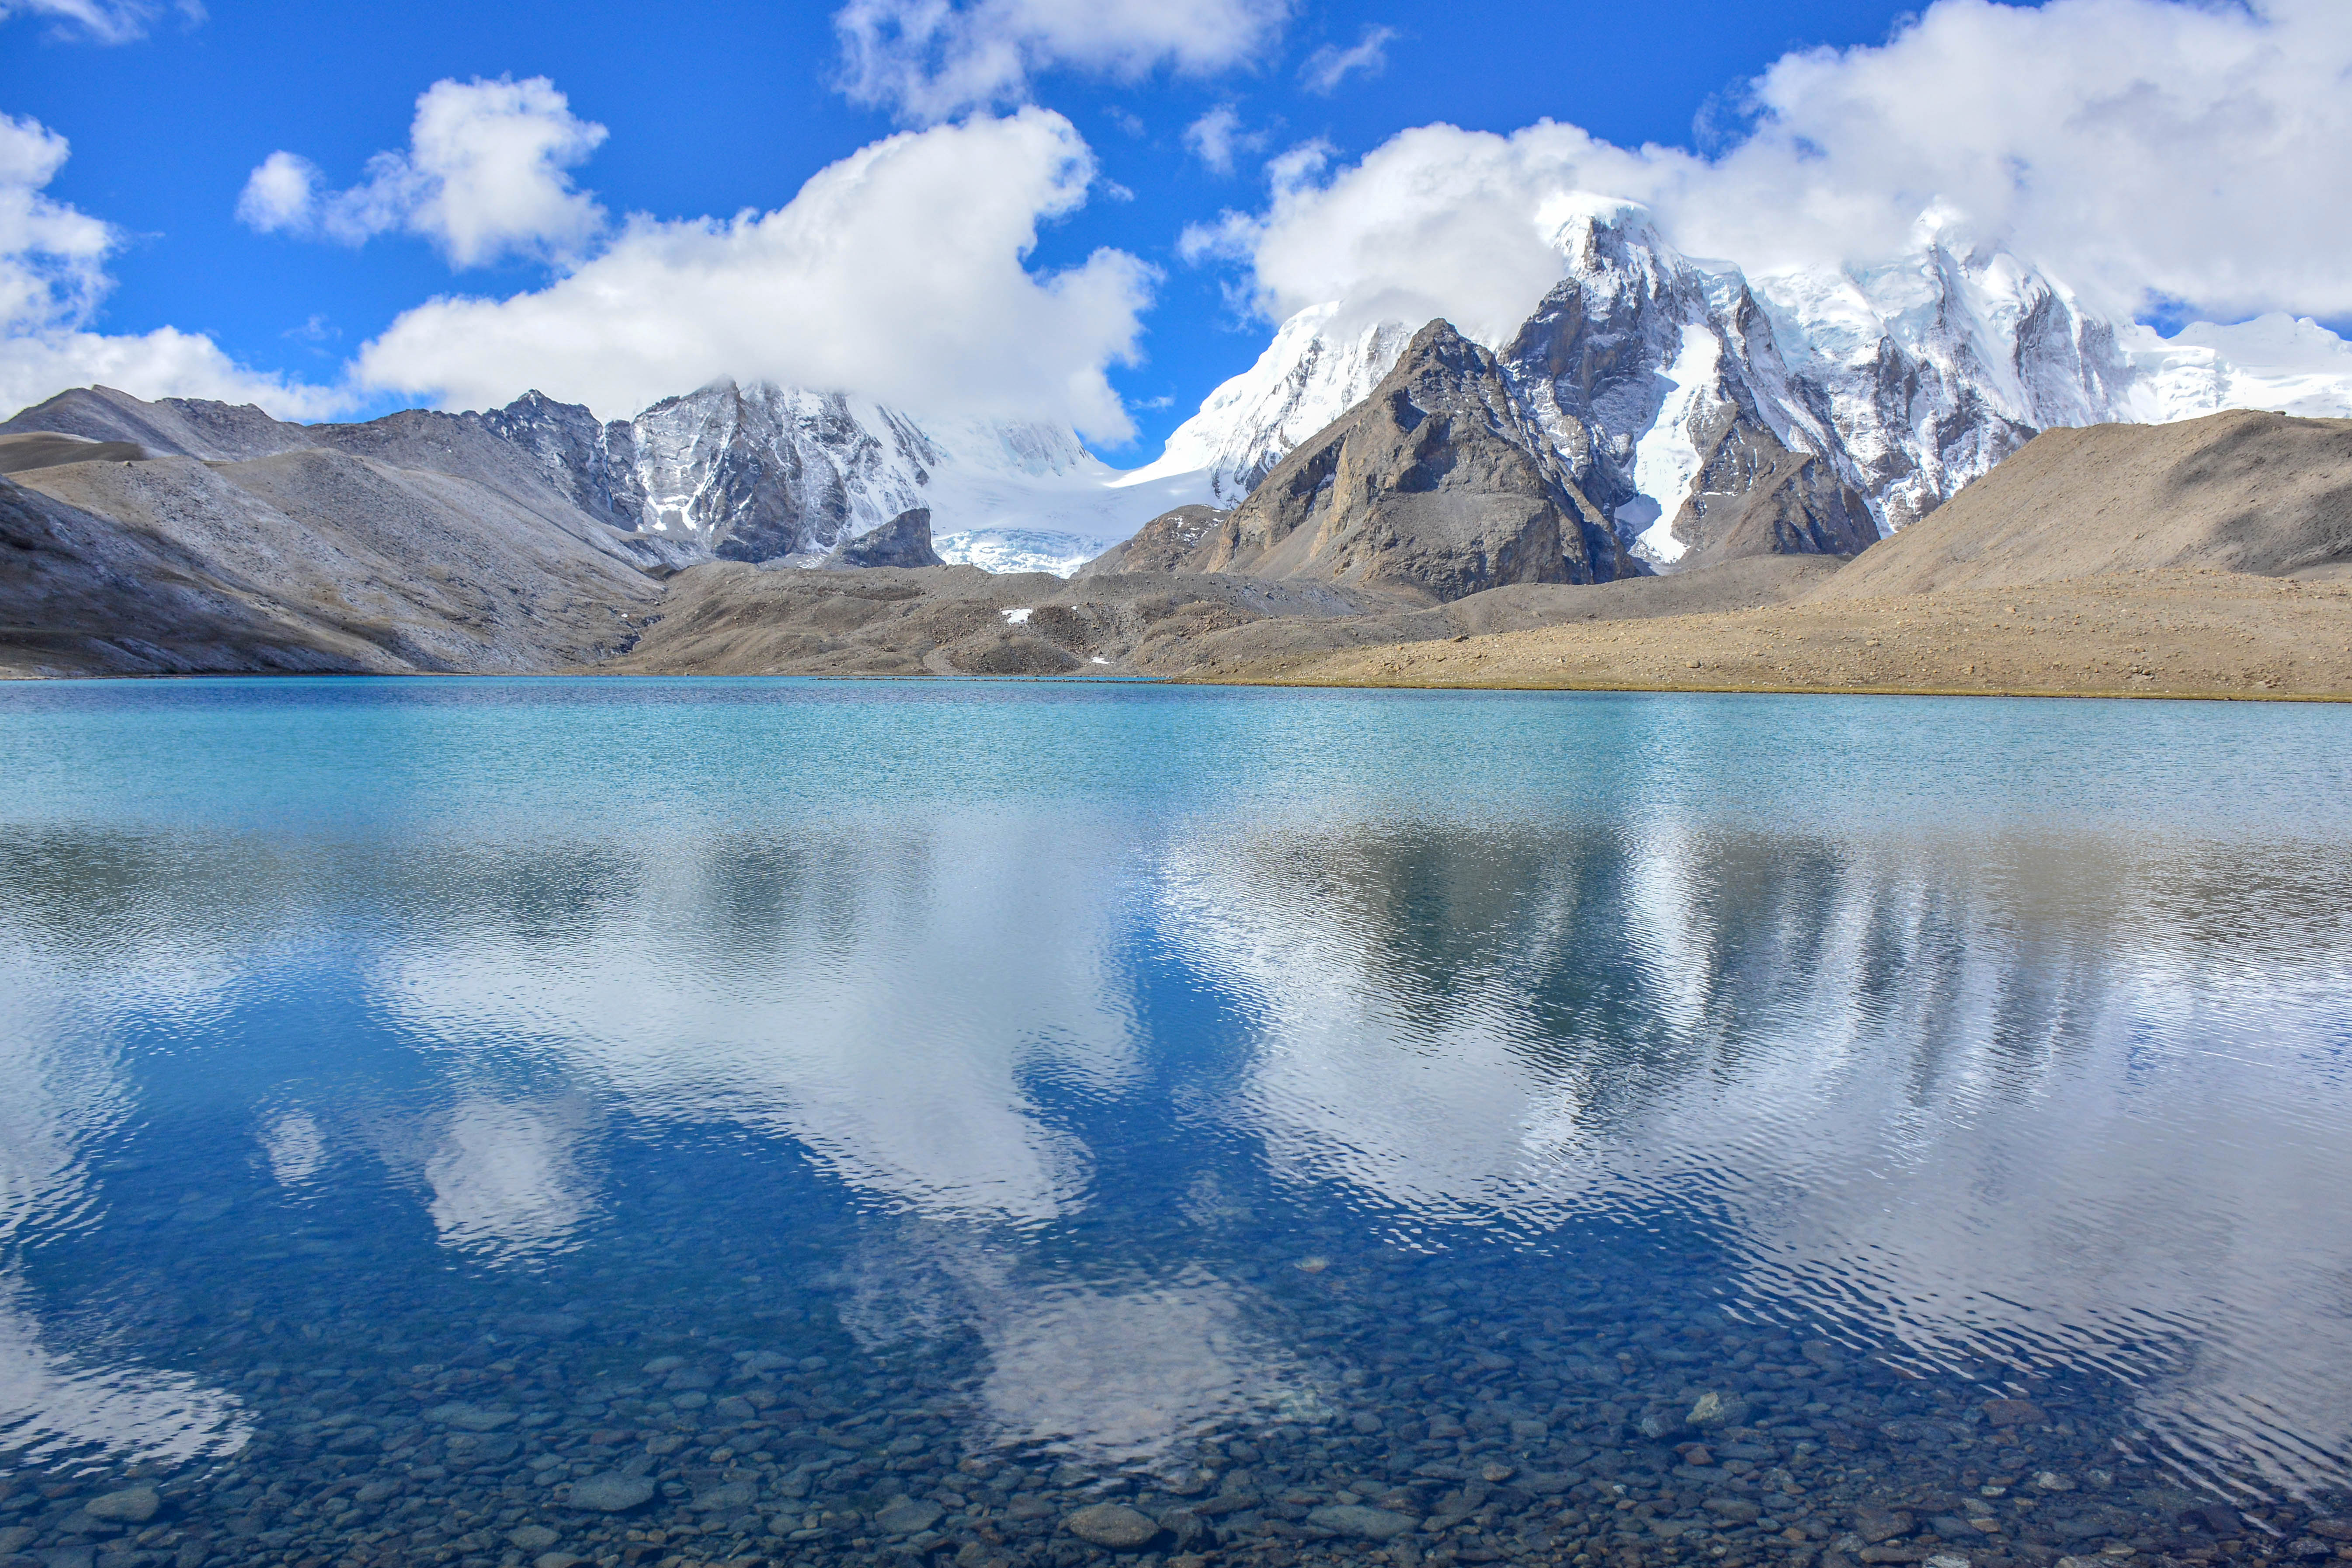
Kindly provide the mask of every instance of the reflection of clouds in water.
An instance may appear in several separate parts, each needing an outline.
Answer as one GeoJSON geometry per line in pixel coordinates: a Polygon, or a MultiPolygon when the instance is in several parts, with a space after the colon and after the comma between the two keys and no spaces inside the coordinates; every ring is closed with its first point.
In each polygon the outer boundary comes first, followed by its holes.
{"type": "Polygon", "coordinates": [[[1082,1144],[1040,1119],[1027,1083],[1040,1074],[1109,1089],[1134,1070],[1130,1023],[1117,1003],[1108,950],[1118,911],[1113,849],[1094,853],[1065,825],[1015,829],[972,820],[892,840],[817,835],[784,854],[765,844],[706,843],[642,870],[626,895],[609,898],[598,923],[558,935],[528,936],[489,905],[444,946],[404,947],[376,975],[380,994],[410,1031],[478,1055],[485,1043],[553,1059],[583,1091],[610,1090],[639,1115],[733,1121],[800,1139],[844,1182],[937,1215],[1039,1221],[1062,1211],[1083,1187],[1087,1165],[1082,1144]]]}
{"type": "Polygon", "coordinates": [[[575,1150],[587,1119],[575,1105],[520,1105],[478,1099],[463,1101],[449,1111],[424,1163],[424,1173],[432,1192],[429,1214],[446,1245],[494,1254],[540,1253],[562,1245],[593,1207],[593,1185],[578,1166],[575,1150]]]}
{"type": "Polygon", "coordinates": [[[240,1448],[250,1435],[240,1404],[233,1396],[179,1372],[89,1362],[76,1353],[52,1349],[38,1314],[30,1308],[23,1283],[0,1272],[0,1446],[37,1455],[54,1447],[92,1444],[139,1458],[180,1461],[240,1448]]]}
{"type": "Polygon", "coordinates": [[[1296,1380],[1276,1352],[1244,1325],[1243,1300],[1234,1288],[1199,1268],[1183,1268],[1164,1278],[1089,1281],[1034,1279],[969,1232],[933,1225],[908,1226],[897,1243],[870,1245],[844,1274],[840,1320],[870,1350],[909,1339],[940,1339],[965,1330],[980,1338],[989,1364],[979,1386],[980,1416],[999,1442],[1048,1444],[1066,1453],[1114,1462],[1158,1457],[1221,1419],[1276,1403],[1296,1380]]]}
{"type": "Polygon", "coordinates": [[[1225,1113],[1262,1137],[1274,1167],[1306,1181],[1338,1181],[1421,1222],[1465,1218],[1503,1196],[1537,1159],[1557,1097],[1536,1079],[1519,1047],[1529,1032],[1517,998],[1453,994],[1442,1003],[1398,980],[1402,956],[1381,919],[1389,894],[1364,868],[1297,854],[1296,846],[1268,847],[1263,858],[1199,843],[1175,847],[1164,866],[1162,920],[1186,953],[1244,1003],[1261,1027],[1257,1050],[1225,1113]]]}
{"type": "MultiPolygon", "coordinates": [[[[1256,1014],[1263,1039],[1228,1109],[1299,1179],[1336,1183],[1406,1220],[1471,1217],[1538,1234],[1565,1218],[1662,1206],[1719,1232],[1757,1311],[1822,1313],[1906,1340],[1919,1355],[2106,1365],[2142,1385],[2141,1411],[2177,1465],[2237,1447],[2287,1479],[2334,1471],[2285,1433],[2352,1447],[2340,1370],[2352,1363],[2352,1329],[2336,1303],[2352,1264],[2352,1145],[2340,1135],[2347,1089],[2334,1014],[2346,989],[2343,931],[2266,928],[2258,904],[2218,922],[2197,891],[2246,855],[2240,847],[2168,861],[2089,841],[1968,846],[1958,856],[1916,845],[1554,837],[1513,847],[1464,835],[1402,842],[1370,834],[1184,848],[1170,859],[1163,913],[1186,953],[1256,1014]],[[1465,910],[1430,917],[1426,900],[1484,875],[1526,916],[1455,952],[1465,910]]],[[[2341,873],[2301,863],[2261,874],[2305,879],[2279,907],[2348,908],[2341,873]]]]}
{"type": "Polygon", "coordinates": [[[118,1051],[106,1042],[78,1037],[58,1000],[29,979],[41,972],[34,956],[13,944],[0,959],[0,1446],[37,1454],[53,1447],[93,1444],[142,1458],[181,1460],[241,1447],[249,1435],[238,1400],[181,1373],[103,1362],[55,1344],[23,1278],[22,1252],[30,1237],[89,1224],[100,1202],[84,1152],[97,1139],[114,1129],[131,1110],[118,1051]]]}
{"type": "Polygon", "coordinates": [[[309,1112],[298,1110],[280,1113],[265,1125],[257,1134],[274,1180],[284,1187],[296,1188],[305,1184],[325,1164],[325,1140],[318,1122],[309,1112]]]}
{"type": "Polygon", "coordinates": [[[1272,1374],[1248,1345],[1231,1293],[1213,1280],[1188,1270],[1171,1282],[1118,1289],[1076,1285],[1003,1300],[980,1325],[992,1358],[981,1397],[991,1420],[1009,1440],[1053,1440],[1082,1453],[1125,1459],[1162,1453],[1180,1438],[1267,1397],[1272,1374]]]}

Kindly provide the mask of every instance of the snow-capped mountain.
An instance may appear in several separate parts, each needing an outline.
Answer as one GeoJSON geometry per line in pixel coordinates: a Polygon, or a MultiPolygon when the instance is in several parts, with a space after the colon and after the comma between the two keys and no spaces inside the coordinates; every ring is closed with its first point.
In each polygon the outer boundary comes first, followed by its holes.
{"type": "MultiPolygon", "coordinates": [[[[2043,428],[2105,422],[2170,421],[2242,405],[2352,417],[2352,346],[2312,323],[2276,316],[2233,327],[2193,326],[2170,341],[2138,324],[2115,325],[2092,315],[2063,284],[1999,247],[1974,242],[1948,213],[1923,216],[1906,255],[1875,266],[1746,274],[1731,264],[1681,257],[1635,203],[1578,196],[1556,206],[1562,279],[1499,351],[1516,395],[1585,493],[1611,508],[1621,535],[1645,559],[1668,567],[1706,539],[1708,509],[1786,458],[1815,459],[1801,484],[1817,510],[1859,503],[1882,535],[1916,520],[2043,428]]],[[[1419,322],[1390,321],[1328,330],[1347,314],[1337,302],[1306,309],[1286,321],[1259,363],[1214,392],[1146,474],[1193,469],[1205,497],[1224,504],[1304,437],[1324,410],[1348,407],[1385,374],[1419,322]]]]}
{"type": "Polygon", "coordinates": [[[1171,486],[1117,471],[1092,456],[1069,428],[1037,423],[921,420],[864,398],[764,384],[719,384],[656,404],[633,418],[600,425],[586,409],[531,395],[479,417],[496,433],[530,449],[578,502],[619,525],[732,561],[813,558],[916,507],[929,508],[938,522],[935,546],[944,558],[1000,571],[1046,570],[1066,574],[1160,511],[1195,499],[1198,484],[1187,474],[1171,486]]]}
{"type": "Polygon", "coordinates": [[[1132,480],[1180,480],[1196,485],[1202,502],[1225,508],[1239,502],[1291,449],[1318,433],[1366,396],[1391,367],[1422,322],[1379,321],[1349,330],[1340,325],[1341,308],[1337,302],[1304,310],[1283,323],[1271,343],[1250,370],[1219,385],[1196,414],[1171,433],[1159,459],[1131,473],[1132,480]]]}
{"type": "MultiPolygon", "coordinates": [[[[2172,340],[2094,316],[2061,284],[1938,211],[1922,217],[1906,255],[1872,266],[1757,273],[1679,254],[1636,203],[1574,195],[1548,208],[1560,279],[1496,353],[1523,422],[1639,557],[1668,569],[1723,542],[1766,499],[1788,548],[1837,548],[1913,522],[2043,428],[2111,421],[2170,421],[2240,405],[2352,416],[2352,346],[2314,323],[2275,316],[2232,327],[2192,326],[2172,340]]],[[[1292,315],[1252,368],[1218,387],[1148,466],[1122,473],[1094,457],[1066,426],[923,418],[855,395],[719,383],[609,423],[536,394],[470,419],[530,453],[573,501],[675,559],[809,560],[918,506],[931,510],[936,548],[950,562],[1067,574],[1178,505],[1236,506],[1278,462],[1370,395],[1424,321],[1371,319],[1336,300],[1292,315]]]]}

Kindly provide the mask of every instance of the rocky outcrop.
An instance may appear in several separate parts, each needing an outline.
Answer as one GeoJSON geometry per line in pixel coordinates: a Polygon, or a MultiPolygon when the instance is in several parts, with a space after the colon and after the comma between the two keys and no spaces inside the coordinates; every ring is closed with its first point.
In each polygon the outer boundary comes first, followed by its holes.
{"type": "Polygon", "coordinates": [[[1190,505],[1173,509],[1153,519],[1130,538],[1082,566],[1073,576],[1079,578],[1121,573],[1184,571],[1186,561],[1231,517],[1231,511],[1204,505],[1190,505]]]}
{"type": "Polygon", "coordinates": [[[1713,431],[1702,432],[1701,460],[1691,490],[1669,526],[1673,538],[1685,548],[1679,562],[1684,570],[1752,556],[1807,554],[1852,557],[1878,542],[1877,531],[1863,497],[1845,483],[1827,459],[1791,451],[1748,420],[1727,414],[1713,431]]]}
{"type": "Polygon", "coordinates": [[[1424,326],[1369,397],[1279,463],[1241,506],[1209,526],[1179,563],[1185,570],[1322,580],[1407,591],[1441,603],[1507,584],[1603,582],[1638,570],[1620,548],[1604,514],[1572,482],[1515,405],[1494,355],[1440,321],[1424,326]]]}
{"type": "Polygon", "coordinates": [[[946,564],[933,549],[928,509],[910,509],[879,528],[838,543],[820,563],[825,569],[939,567],[946,564]]]}

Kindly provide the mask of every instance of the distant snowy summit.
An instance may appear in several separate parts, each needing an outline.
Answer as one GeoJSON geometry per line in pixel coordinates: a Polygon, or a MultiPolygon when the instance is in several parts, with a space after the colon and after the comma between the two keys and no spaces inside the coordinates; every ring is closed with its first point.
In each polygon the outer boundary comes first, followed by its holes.
{"type": "Polygon", "coordinates": [[[1192,487],[1133,483],[1092,455],[1068,427],[1035,423],[923,420],[863,398],[764,384],[719,384],[656,404],[631,419],[599,423],[586,407],[557,403],[536,393],[478,417],[494,432],[531,452],[574,500],[610,522],[718,558],[751,562],[815,558],[910,510],[927,509],[935,520],[935,546],[945,559],[1000,571],[1043,570],[1066,575],[1155,511],[1191,499],[1192,487]]]}

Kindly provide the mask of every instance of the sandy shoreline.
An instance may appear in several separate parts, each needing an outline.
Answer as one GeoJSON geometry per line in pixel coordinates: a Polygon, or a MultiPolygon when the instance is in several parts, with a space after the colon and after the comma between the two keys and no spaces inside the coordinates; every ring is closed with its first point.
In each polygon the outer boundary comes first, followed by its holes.
{"type": "Polygon", "coordinates": [[[1874,599],[1791,603],[1738,612],[1554,626],[1426,643],[1394,643],[1294,658],[1216,659],[1178,678],[1192,682],[1302,686],[1871,694],[2137,697],[2344,700],[2352,698],[2352,584],[2203,572],[2178,572],[1874,599]]]}

